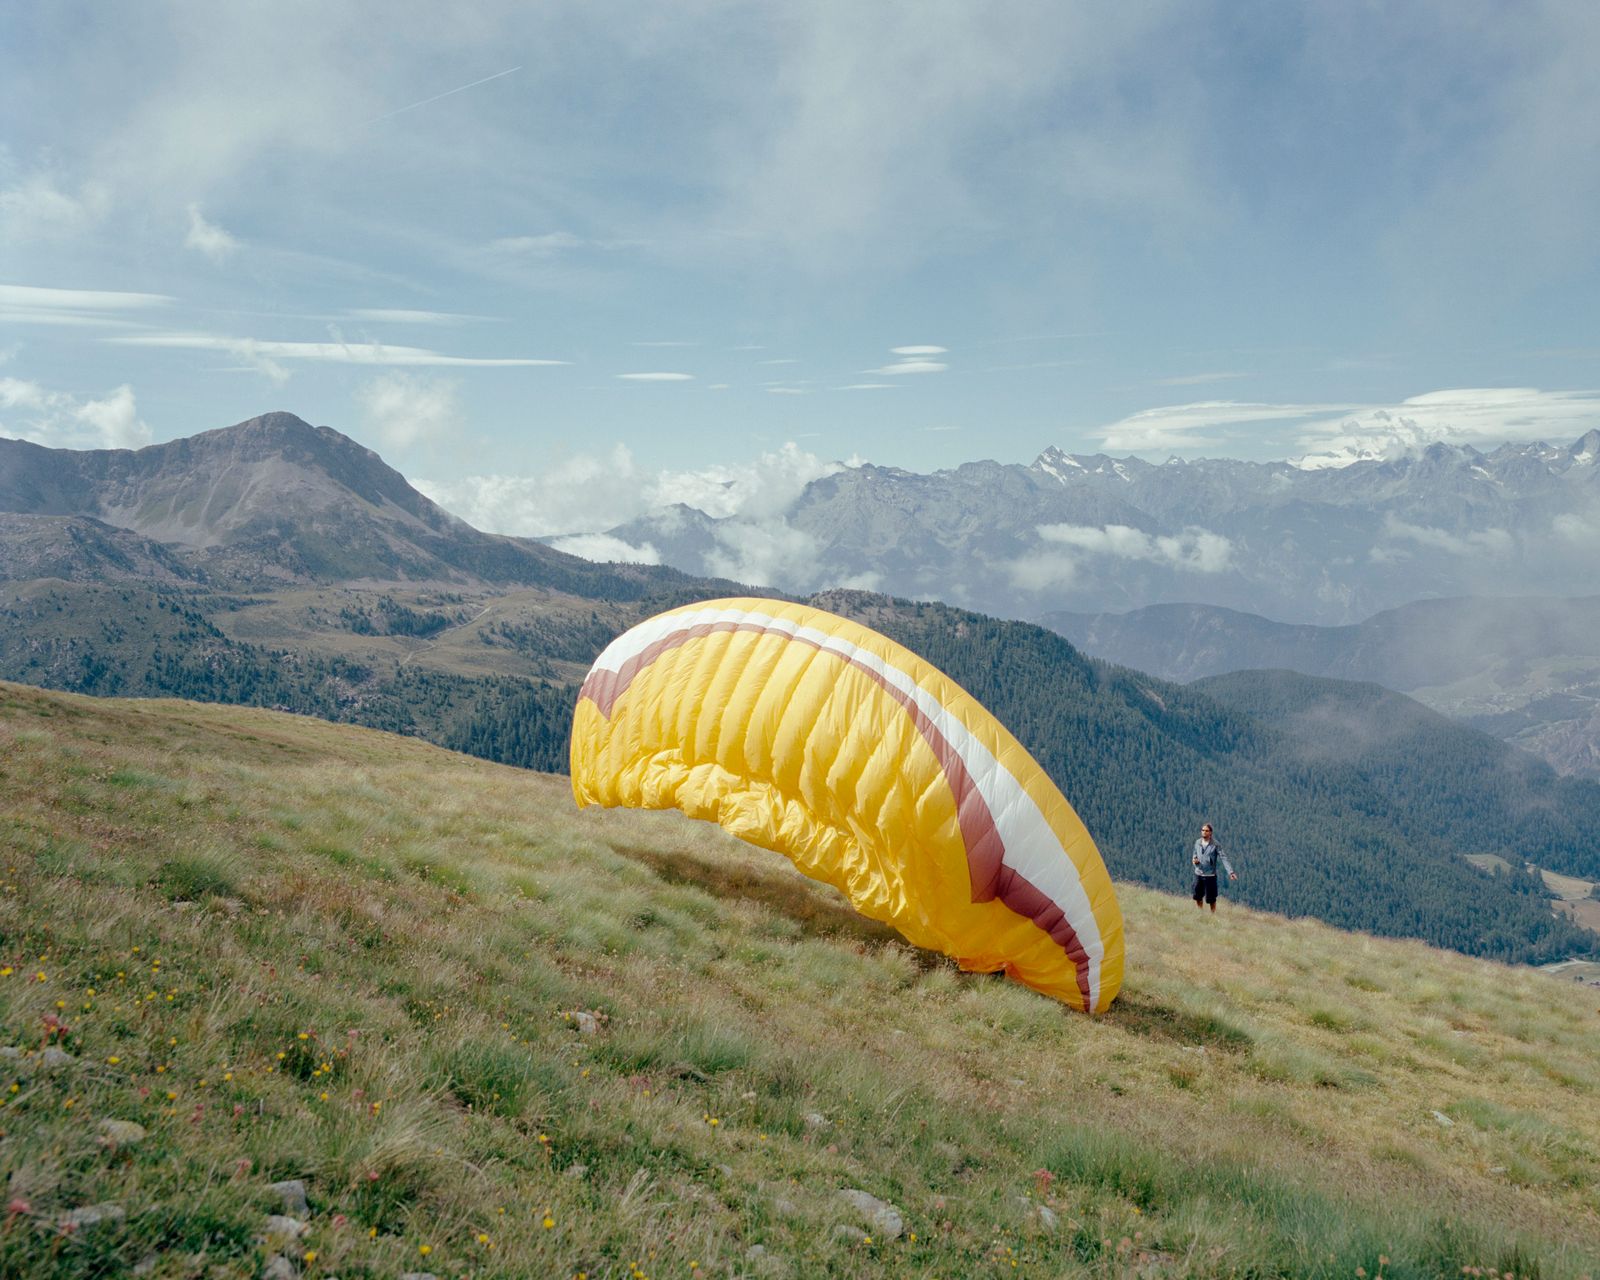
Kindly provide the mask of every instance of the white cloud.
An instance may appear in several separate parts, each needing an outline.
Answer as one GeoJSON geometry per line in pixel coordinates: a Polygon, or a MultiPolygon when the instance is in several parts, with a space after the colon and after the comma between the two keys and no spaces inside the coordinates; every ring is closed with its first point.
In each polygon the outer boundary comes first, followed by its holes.
{"type": "Polygon", "coordinates": [[[945,354],[949,351],[946,347],[933,345],[912,345],[895,347],[891,349],[891,354],[902,356],[931,356],[945,354]]]}
{"type": "Polygon", "coordinates": [[[1407,541],[1420,546],[1464,557],[1484,556],[1503,557],[1509,555],[1515,548],[1514,538],[1507,530],[1498,528],[1470,531],[1464,534],[1455,534],[1439,528],[1411,524],[1391,515],[1385,520],[1384,533],[1390,540],[1407,541]]]}
{"type": "Polygon", "coordinates": [[[678,382],[694,380],[694,375],[680,372],[634,372],[615,375],[618,379],[623,380],[643,382],[678,382]]]}
{"type": "Polygon", "coordinates": [[[406,448],[420,441],[441,439],[462,426],[462,415],[456,399],[457,384],[451,380],[401,372],[382,374],[363,384],[355,392],[367,429],[389,448],[406,448]]]}
{"type": "Polygon", "coordinates": [[[762,360],[757,362],[758,365],[767,366],[791,365],[801,363],[797,358],[775,358],[762,360]]]}
{"type": "Polygon", "coordinates": [[[185,246],[202,254],[214,263],[219,265],[232,257],[240,248],[240,242],[231,234],[221,227],[207,220],[203,215],[198,204],[192,203],[188,206],[189,228],[185,240],[185,246]]]}
{"type": "Polygon", "coordinates": [[[416,487],[451,512],[484,530],[523,536],[573,535],[603,532],[649,512],[657,512],[681,503],[716,518],[743,517],[750,520],[775,516],[788,509],[810,481],[843,470],[846,464],[825,461],[791,443],[742,463],[723,463],[694,470],[652,472],[639,468],[630,450],[620,444],[603,453],[574,455],[557,460],[529,476],[482,475],[451,482],[413,480],[416,487]]]}
{"type": "Polygon", "coordinates": [[[660,554],[652,544],[632,545],[620,539],[604,534],[579,534],[553,540],[550,544],[556,549],[591,561],[651,564],[661,564],[660,554]]]}
{"type": "Polygon", "coordinates": [[[711,574],[754,585],[805,591],[818,584],[819,548],[814,538],[804,530],[790,526],[778,518],[760,521],[741,521],[718,527],[715,534],[719,548],[706,556],[707,567],[711,574]]]}
{"type": "Polygon", "coordinates": [[[1080,578],[1086,559],[1096,557],[1152,563],[1183,572],[1210,574],[1224,572],[1231,566],[1233,547],[1228,538],[1199,528],[1190,528],[1178,535],[1155,535],[1124,525],[1088,526],[1057,524],[1038,526],[1037,533],[1044,547],[1011,560],[1004,568],[1013,585],[1035,594],[1050,589],[1071,589],[1080,578]]]}
{"type": "Polygon", "coordinates": [[[764,453],[752,462],[740,464],[719,464],[693,471],[661,472],[647,493],[648,507],[654,508],[680,502],[718,518],[747,514],[752,512],[771,513],[785,511],[811,481],[845,470],[845,464],[824,460],[789,442],[776,451],[764,453]]]}
{"type": "Polygon", "coordinates": [[[411,309],[356,308],[345,313],[349,318],[384,323],[428,325],[453,325],[485,319],[482,316],[411,309]]]}
{"type": "Polygon", "coordinates": [[[79,398],[67,393],[49,390],[37,383],[15,378],[0,378],[0,433],[52,448],[91,449],[136,449],[152,442],[152,431],[139,417],[134,394],[130,386],[123,384],[100,398],[79,398]]]}
{"type": "Polygon", "coordinates": [[[620,443],[603,454],[580,454],[556,459],[531,476],[481,475],[445,482],[414,478],[412,483],[434,501],[476,527],[492,532],[534,537],[603,530],[629,520],[647,508],[643,493],[650,478],[641,474],[630,450],[620,443]]]}
{"type": "Polygon", "coordinates": [[[886,383],[858,383],[840,386],[834,389],[844,391],[862,391],[892,389],[897,389],[900,384],[886,383]]]}
{"type": "Polygon", "coordinates": [[[255,367],[282,360],[388,366],[487,367],[539,367],[568,365],[568,361],[537,358],[472,357],[448,355],[422,348],[372,343],[271,341],[197,333],[152,333],[110,337],[103,341],[143,347],[219,351],[244,359],[255,367]]]}
{"type": "Polygon", "coordinates": [[[1593,391],[1545,391],[1535,388],[1507,387],[1445,390],[1412,397],[1396,405],[1360,407],[1309,425],[1299,438],[1309,453],[1298,461],[1301,466],[1336,465],[1362,457],[1392,456],[1438,442],[1491,447],[1507,441],[1560,440],[1574,438],[1600,419],[1600,393],[1593,391]]]}
{"type": "Polygon", "coordinates": [[[1005,571],[1012,584],[1019,588],[1036,594],[1049,589],[1072,588],[1079,575],[1078,560],[1069,553],[1047,550],[1022,555],[1006,564],[1005,571]]]}
{"type": "Polygon", "coordinates": [[[797,396],[811,394],[809,390],[805,388],[792,386],[774,386],[765,388],[768,394],[797,396]]]}
{"type": "Polygon", "coordinates": [[[1585,517],[1576,513],[1562,513],[1555,517],[1552,527],[1557,538],[1580,548],[1600,553],[1600,516],[1585,517]]]}
{"type": "Polygon", "coordinates": [[[906,359],[880,367],[863,370],[863,373],[894,376],[943,373],[949,367],[946,363],[924,359],[906,359]]]}
{"type": "Polygon", "coordinates": [[[1102,527],[1054,524],[1039,526],[1038,535],[1044,542],[1069,547],[1087,554],[1164,564],[1180,570],[1209,574],[1222,572],[1230,567],[1233,548],[1229,538],[1198,528],[1190,528],[1178,535],[1154,535],[1128,526],[1108,525],[1102,527]]]}

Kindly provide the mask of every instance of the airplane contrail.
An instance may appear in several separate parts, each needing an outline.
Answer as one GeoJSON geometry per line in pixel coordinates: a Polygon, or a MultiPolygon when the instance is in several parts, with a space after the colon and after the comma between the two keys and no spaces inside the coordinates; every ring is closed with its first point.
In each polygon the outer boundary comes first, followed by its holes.
{"type": "Polygon", "coordinates": [[[520,65],[406,106],[366,121],[363,125],[369,125],[386,120],[398,115],[514,73],[523,69],[520,65]]]}

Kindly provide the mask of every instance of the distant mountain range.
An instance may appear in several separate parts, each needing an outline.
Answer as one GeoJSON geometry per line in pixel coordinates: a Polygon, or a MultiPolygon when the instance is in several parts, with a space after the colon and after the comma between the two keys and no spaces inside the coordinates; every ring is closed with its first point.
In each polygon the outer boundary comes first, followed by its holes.
{"type": "Polygon", "coordinates": [[[914,598],[940,599],[1007,617],[1036,617],[1056,609],[1092,613],[1195,600],[1299,622],[1343,625],[1424,597],[1520,593],[1568,594],[1600,579],[1600,428],[1567,445],[1508,444],[1490,452],[1439,443],[1403,456],[1318,468],[1227,460],[1149,462],[1046,450],[1029,466],[980,461],[930,475],[866,464],[812,481],[787,511],[719,519],[682,505],[614,527],[609,533],[689,573],[742,574],[793,592],[847,584],[914,598]]]}
{"type": "MultiPolygon", "coordinates": [[[[83,692],[184,697],[276,707],[409,733],[492,759],[561,770],[577,682],[597,652],[624,628],[664,607],[750,589],[657,566],[595,565],[527,541],[481,533],[434,506],[372,452],[332,431],[280,413],[139,452],[67,452],[0,440],[0,677],[83,692]]],[[[1556,777],[1543,765],[1475,731],[1433,718],[1402,696],[1329,682],[1315,694],[1374,742],[1374,775],[1358,750],[1309,754],[1280,677],[1242,676],[1213,694],[1091,660],[1050,630],[943,606],[842,590],[817,601],[884,630],[950,673],[996,711],[1078,803],[1116,875],[1181,889],[1184,846],[1201,816],[1218,821],[1252,870],[1237,888],[1252,904],[1507,959],[1543,961],[1594,950],[1594,937],[1554,914],[1543,882],[1518,871],[1495,876],[1465,861],[1468,854],[1516,867],[1527,853],[1576,878],[1600,878],[1600,786],[1556,777]],[[1444,811],[1468,820],[1465,827],[1434,822],[1444,811]]],[[[1050,479],[985,463],[1018,499],[1050,479]]],[[[1108,521],[1121,508],[1091,494],[1108,521]]],[[[847,473],[841,493],[873,477],[847,473]]]]}
{"type": "MultiPolygon", "coordinates": [[[[1157,605],[1118,614],[1048,613],[1040,620],[1095,656],[1180,681],[1244,670],[1281,668],[1316,676],[1376,682],[1538,754],[1562,772],[1600,778],[1600,595],[1578,598],[1523,597],[1421,601],[1381,613],[1355,625],[1336,627],[1293,625],[1208,604],[1157,605]]],[[[1596,583],[1600,570],[1592,568],[1584,581],[1596,583]]]]}

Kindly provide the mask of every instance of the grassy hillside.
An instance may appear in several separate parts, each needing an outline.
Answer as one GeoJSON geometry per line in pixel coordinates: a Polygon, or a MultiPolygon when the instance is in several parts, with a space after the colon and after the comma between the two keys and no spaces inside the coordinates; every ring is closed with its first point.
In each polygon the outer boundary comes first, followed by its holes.
{"type": "MultiPolygon", "coordinates": [[[[1187,875],[1187,846],[1203,819],[1213,821],[1245,870],[1231,890],[1250,905],[1387,935],[1408,936],[1505,961],[1552,962],[1594,952],[1595,936],[1554,915],[1536,883],[1486,877],[1461,859],[1485,847],[1453,843],[1456,832],[1421,821],[1354,780],[1346,763],[1300,759],[1280,732],[1195,690],[1087,659],[1062,638],[1039,627],[859,592],[833,592],[817,598],[821,606],[858,617],[922,654],[974,693],[1017,734],[1085,814],[1115,875],[1163,888],[1182,887],[1187,875]]],[[[576,685],[600,647],[634,622],[718,584],[640,601],[593,601],[533,590],[505,594],[320,588],[252,596],[142,590],[134,586],[36,582],[0,587],[0,677],[104,696],[172,696],[269,707],[420,737],[455,750],[526,767],[564,771],[576,685]]],[[[1424,756],[1409,761],[1436,809],[1462,792],[1460,771],[1440,771],[1424,756]]],[[[1589,825],[1567,822],[1571,858],[1549,858],[1552,868],[1580,873],[1600,845],[1589,825]]],[[[1551,808],[1553,779],[1544,771],[1510,789],[1529,811],[1551,808]]]]}
{"type": "Polygon", "coordinates": [[[522,773],[404,739],[260,710],[94,700],[0,684],[0,1166],[8,1180],[0,1275],[258,1276],[274,1255],[305,1276],[914,1276],[1296,1276],[1585,1275],[1600,1269],[1600,1001],[1593,990],[1531,972],[1225,906],[1215,919],[1179,899],[1125,886],[1131,980],[1111,1015],[1093,1022],[999,978],[970,976],[895,941],[775,858],[668,815],[574,812],[564,779],[522,773]],[[304,1181],[307,1234],[266,1220],[285,1206],[269,1183],[304,1181]],[[871,1192],[904,1216],[898,1236],[839,1197],[842,1188],[871,1192]]]}

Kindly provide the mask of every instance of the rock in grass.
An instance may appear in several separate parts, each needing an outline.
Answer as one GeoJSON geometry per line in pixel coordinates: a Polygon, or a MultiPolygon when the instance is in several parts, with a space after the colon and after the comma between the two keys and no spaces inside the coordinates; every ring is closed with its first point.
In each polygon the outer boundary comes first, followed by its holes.
{"type": "Polygon", "coordinates": [[[76,1056],[56,1046],[52,1045],[45,1048],[39,1055],[39,1063],[42,1070],[52,1071],[72,1066],[77,1062],[76,1056]]]}
{"type": "Polygon", "coordinates": [[[432,1273],[403,1273],[398,1280],[437,1280],[437,1277],[432,1273]]]}
{"type": "Polygon", "coordinates": [[[865,1243],[868,1238],[867,1234],[858,1228],[847,1224],[837,1224],[833,1230],[833,1236],[851,1244],[865,1243]]]}
{"type": "Polygon", "coordinates": [[[1053,1233],[1059,1228],[1059,1218],[1053,1209],[1046,1205],[1041,1204],[1035,1207],[1034,1215],[1040,1227],[1046,1232],[1053,1233]]]}
{"type": "Polygon", "coordinates": [[[803,1116],[803,1121],[808,1129],[821,1130],[830,1127],[831,1123],[828,1118],[819,1112],[814,1111],[807,1113],[803,1116]]]}
{"type": "Polygon", "coordinates": [[[575,1180],[580,1180],[586,1177],[588,1170],[588,1166],[580,1162],[575,1162],[567,1167],[563,1172],[564,1177],[575,1180]]]}
{"type": "Polygon", "coordinates": [[[1453,1127],[1454,1121],[1443,1113],[1437,1110],[1432,1111],[1433,1118],[1443,1127],[1453,1127]]]}
{"type": "Polygon", "coordinates": [[[294,1280],[297,1274],[293,1264],[285,1257],[281,1255],[274,1255],[268,1259],[262,1273],[262,1280],[294,1280]]]}
{"type": "Polygon", "coordinates": [[[132,1145],[142,1141],[147,1137],[147,1131],[143,1126],[131,1121],[108,1119],[102,1121],[99,1127],[103,1144],[111,1148],[132,1145]]]}
{"type": "Polygon", "coordinates": [[[598,1033],[600,1026],[598,1018],[594,1015],[588,1012],[580,1010],[569,1010],[565,1015],[568,1021],[575,1025],[581,1035],[592,1035],[598,1033]]]}
{"type": "Polygon", "coordinates": [[[266,1233],[269,1239],[290,1242],[298,1239],[309,1230],[308,1225],[300,1219],[285,1215],[269,1215],[266,1220],[266,1233]]]}
{"type": "Polygon", "coordinates": [[[310,1216],[305,1184],[301,1179],[279,1181],[272,1184],[267,1188],[281,1197],[287,1214],[294,1217],[304,1218],[310,1216]]]}
{"type": "Polygon", "coordinates": [[[42,1220],[37,1224],[40,1230],[48,1232],[55,1231],[65,1235],[82,1232],[125,1219],[126,1213],[122,1206],[107,1202],[74,1209],[54,1220],[42,1220]]]}
{"type": "Polygon", "coordinates": [[[876,1232],[884,1238],[895,1239],[900,1237],[904,1229],[903,1216],[896,1207],[860,1189],[849,1188],[838,1191],[838,1197],[853,1206],[873,1227],[876,1232]]]}

